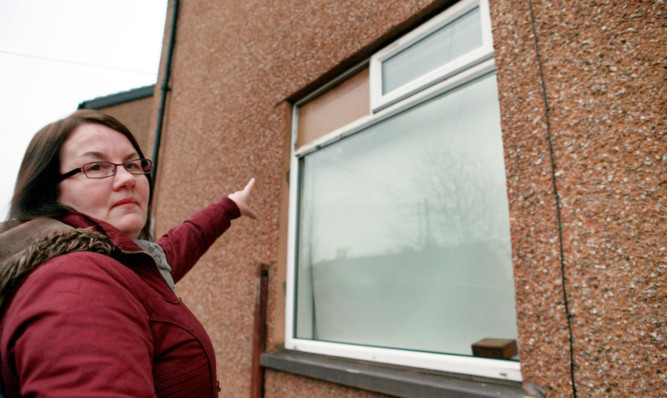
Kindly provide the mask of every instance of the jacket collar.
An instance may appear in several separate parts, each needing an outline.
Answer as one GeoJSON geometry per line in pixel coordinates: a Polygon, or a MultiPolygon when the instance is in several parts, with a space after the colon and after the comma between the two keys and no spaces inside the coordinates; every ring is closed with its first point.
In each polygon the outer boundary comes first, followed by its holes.
{"type": "Polygon", "coordinates": [[[0,224],[0,306],[4,300],[6,294],[16,281],[48,259],[51,254],[56,255],[64,254],[72,250],[51,246],[53,238],[58,239],[66,236],[67,241],[72,240],[80,243],[78,251],[83,250],[90,250],[109,255],[135,271],[142,274],[145,282],[149,284],[167,301],[176,304],[180,301],[160,273],[153,257],[145,252],[129,237],[111,225],[78,212],[72,212],[58,220],[46,217],[41,217],[22,223],[11,221],[0,224]],[[44,257],[48,252],[53,252],[43,259],[34,262],[20,273],[13,272],[19,259],[29,257],[30,253],[39,253],[39,258],[44,257]],[[106,235],[102,240],[94,237],[99,234],[106,235]],[[40,246],[40,243],[48,245],[48,250],[40,246]],[[146,260],[150,261],[151,266],[144,266],[146,260]],[[96,245],[95,248],[86,245],[96,245]]]}
{"type": "Polygon", "coordinates": [[[136,272],[144,275],[145,281],[151,285],[166,300],[174,304],[180,301],[159,271],[156,261],[151,255],[147,253],[136,243],[128,236],[110,224],[79,212],[72,212],[60,219],[62,222],[74,228],[90,228],[94,231],[106,235],[118,251],[111,256],[116,259],[136,272]],[[141,258],[150,262],[153,266],[145,267],[141,266],[142,262],[138,262],[131,260],[141,258]]]}
{"type": "Polygon", "coordinates": [[[23,223],[14,220],[5,222],[0,224],[0,262],[23,250],[50,233],[56,231],[71,229],[71,226],[57,220],[46,217],[39,217],[23,223]]]}
{"type": "Polygon", "coordinates": [[[0,223],[0,262],[21,251],[52,232],[75,228],[90,228],[109,237],[112,244],[125,253],[144,252],[132,239],[116,228],[105,222],[78,212],[71,212],[58,220],[48,217],[39,217],[23,223],[13,220],[0,223]]]}
{"type": "Polygon", "coordinates": [[[79,212],[71,212],[61,219],[62,222],[74,228],[90,228],[109,237],[112,244],[125,253],[129,253],[144,252],[132,239],[116,228],[105,222],[94,218],[79,212]]]}

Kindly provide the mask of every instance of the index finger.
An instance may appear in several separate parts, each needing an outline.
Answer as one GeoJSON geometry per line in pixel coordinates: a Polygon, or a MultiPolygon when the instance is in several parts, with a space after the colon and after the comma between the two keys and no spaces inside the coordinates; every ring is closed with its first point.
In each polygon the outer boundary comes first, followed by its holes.
{"type": "Polygon", "coordinates": [[[250,180],[244,188],[243,191],[250,193],[249,192],[253,189],[255,182],[255,178],[251,178],[250,180]]]}

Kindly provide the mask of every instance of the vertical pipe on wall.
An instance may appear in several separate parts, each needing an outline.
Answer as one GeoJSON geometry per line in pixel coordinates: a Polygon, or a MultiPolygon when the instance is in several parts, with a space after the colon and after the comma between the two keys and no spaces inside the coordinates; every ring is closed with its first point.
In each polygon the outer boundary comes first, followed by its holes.
{"type": "Polygon", "coordinates": [[[169,90],[169,83],[171,68],[171,62],[175,41],[175,35],[177,23],[179,0],[172,0],[172,11],[168,44],[167,46],[165,60],[164,73],[161,86],[160,85],[161,92],[156,124],[156,129],[152,154],[152,158],[154,165],[152,172],[152,182],[151,193],[155,185],[156,177],[158,166],[158,158],[160,146],[167,93],[169,90]]]}
{"type": "Polygon", "coordinates": [[[260,357],[265,348],[266,334],[266,324],[267,312],[269,277],[269,266],[266,264],[260,264],[257,269],[257,288],[253,337],[252,365],[251,388],[250,398],[262,398],[264,394],[264,372],[260,362],[260,357]]]}

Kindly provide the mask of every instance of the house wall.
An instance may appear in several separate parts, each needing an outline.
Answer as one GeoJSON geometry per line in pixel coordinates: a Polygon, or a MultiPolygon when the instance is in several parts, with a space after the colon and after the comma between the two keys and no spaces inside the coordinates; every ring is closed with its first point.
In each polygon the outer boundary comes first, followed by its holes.
{"type": "MultiPolygon", "coordinates": [[[[551,396],[571,396],[573,379],[579,395],[651,396],[662,388],[661,351],[664,346],[664,236],[664,153],[664,51],[662,2],[606,2],[577,1],[525,2],[494,0],[490,3],[495,47],[509,200],[521,362],[524,381],[538,384],[551,396]]],[[[259,220],[240,219],[209,251],[176,289],[207,329],[215,347],[222,396],[247,396],[251,386],[252,334],[257,293],[257,267],[269,266],[268,351],[278,350],[283,343],[287,189],[291,102],[362,60],[446,7],[448,1],[412,0],[278,2],[189,0],[180,5],[154,202],[157,233],[162,233],[204,206],[244,186],[251,177],[258,179],[252,201],[259,220]]],[[[376,394],[267,369],[265,377],[265,397],[370,397],[376,394]]]]}
{"type": "Polygon", "coordinates": [[[664,71],[659,67],[665,54],[661,5],[657,2],[619,2],[563,1],[535,2],[531,12],[528,2],[491,2],[508,181],[523,381],[533,381],[561,395],[570,389],[568,329],[565,306],[569,309],[576,388],[582,397],[609,394],[616,396],[658,396],[665,376],[660,374],[661,348],[664,344],[664,241],[667,231],[661,206],[665,199],[664,174],[664,71]]]}

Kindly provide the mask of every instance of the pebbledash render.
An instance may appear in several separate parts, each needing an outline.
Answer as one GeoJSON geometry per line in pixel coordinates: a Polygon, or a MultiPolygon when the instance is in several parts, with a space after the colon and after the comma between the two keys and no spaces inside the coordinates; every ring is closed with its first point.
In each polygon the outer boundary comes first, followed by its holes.
{"type": "Polygon", "coordinates": [[[523,396],[665,396],[664,350],[665,184],[664,64],[663,2],[633,2],[465,0],[461,1],[256,1],[171,0],[166,17],[163,57],[150,111],[124,97],[123,114],[148,126],[145,151],[159,158],[150,220],[158,234],[252,177],[257,179],[253,205],[260,217],[257,221],[243,220],[233,226],[234,240],[217,242],[179,287],[177,292],[203,323],[215,346],[222,396],[238,397],[523,396]]]}

